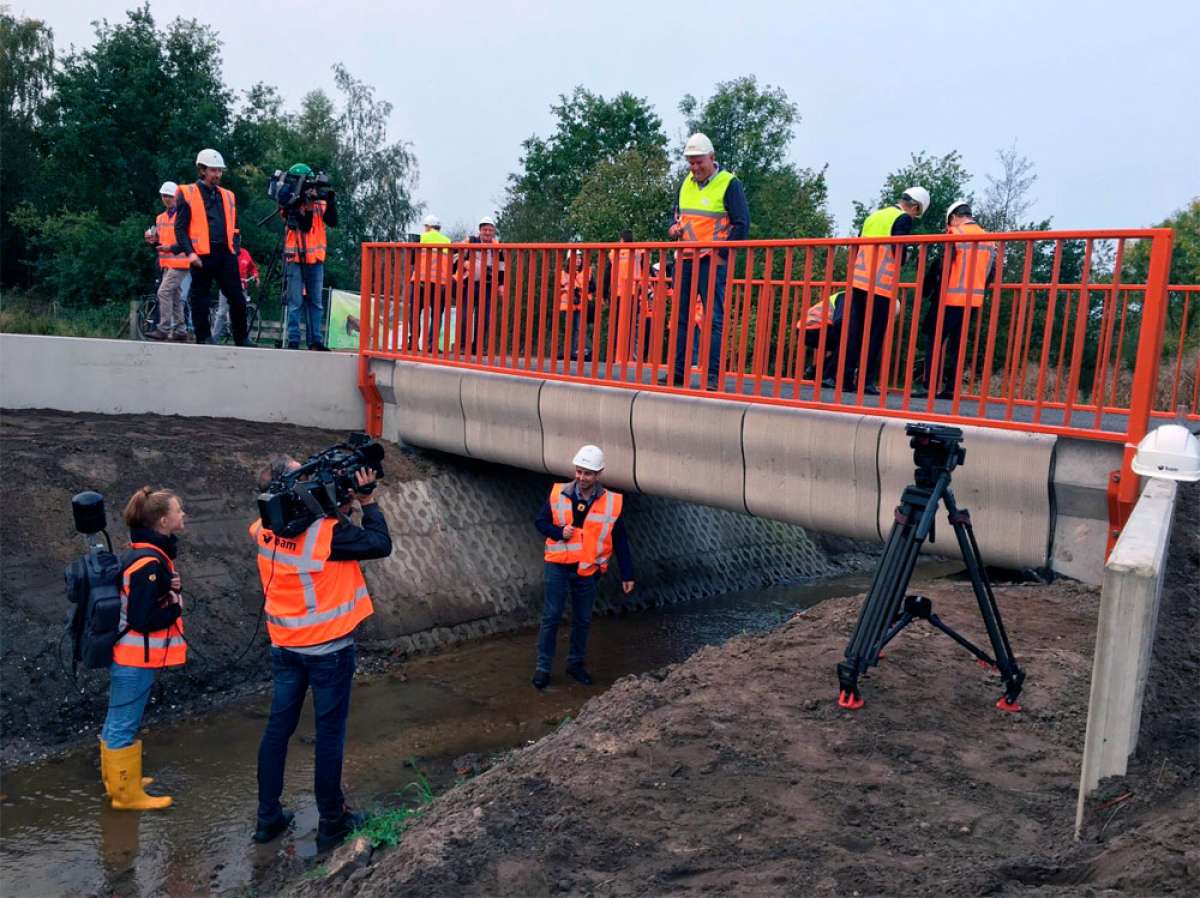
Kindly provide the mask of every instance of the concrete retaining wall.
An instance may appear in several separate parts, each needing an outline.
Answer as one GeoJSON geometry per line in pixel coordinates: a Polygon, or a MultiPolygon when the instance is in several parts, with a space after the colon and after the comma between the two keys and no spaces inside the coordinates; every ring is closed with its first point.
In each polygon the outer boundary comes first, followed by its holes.
{"type": "Polygon", "coordinates": [[[132,413],[230,417],[244,420],[277,422],[339,430],[357,430],[363,427],[363,403],[357,387],[357,357],[338,353],[298,352],[218,346],[6,334],[0,334],[0,407],[14,409],[40,408],[107,414],[132,413]]]}
{"type": "Polygon", "coordinates": [[[1076,822],[1077,835],[1081,824],[1085,798],[1106,777],[1124,774],[1136,746],[1164,576],[1177,491],[1175,482],[1163,480],[1149,480],[1106,564],[1102,588],[1076,822]]]}

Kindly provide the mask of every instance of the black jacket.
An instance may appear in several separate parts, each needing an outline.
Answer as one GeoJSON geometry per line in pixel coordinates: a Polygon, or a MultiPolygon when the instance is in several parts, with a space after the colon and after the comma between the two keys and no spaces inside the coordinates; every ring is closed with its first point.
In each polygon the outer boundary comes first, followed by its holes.
{"type": "MultiPolygon", "coordinates": [[[[166,562],[156,552],[151,563],[144,565],[130,575],[127,608],[127,624],[131,630],[145,634],[168,628],[181,617],[181,606],[169,600],[172,573],[166,562]]],[[[161,550],[172,560],[177,556],[177,538],[173,536],[164,536],[156,531],[137,528],[131,528],[131,543],[149,543],[161,550]]],[[[135,549],[129,549],[122,556],[123,566],[132,562],[135,549]]]]}
{"type": "Polygon", "coordinates": [[[360,561],[386,557],[392,553],[392,543],[388,527],[382,512],[374,502],[362,506],[362,526],[358,526],[346,519],[339,520],[334,527],[331,539],[330,561],[360,561]]]}

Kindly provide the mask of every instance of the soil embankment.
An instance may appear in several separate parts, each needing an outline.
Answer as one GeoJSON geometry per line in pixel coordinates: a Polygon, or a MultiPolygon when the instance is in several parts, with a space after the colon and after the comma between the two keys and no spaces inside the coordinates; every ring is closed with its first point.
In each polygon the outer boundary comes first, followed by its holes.
{"type": "MultiPolygon", "coordinates": [[[[281,451],[302,458],[346,438],[344,433],[215,418],[73,414],[48,411],[4,411],[0,417],[0,500],[7,513],[0,517],[0,733],[0,763],[17,765],[74,742],[93,740],[106,709],[107,672],[70,671],[69,646],[60,640],[66,611],[61,571],[84,547],[71,525],[70,497],[89,488],[105,494],[114,546],[128,538],[119,516],[130,493],[146,483],[174,489],[190,514],[178,564],[184,585],[186,631],[191,648],[188,666],[162,674],[148,710],[147,726],[169,714],[194,711],[262,687],[270,680],[267,641],[259,622],[261,591],[247,528],[256,515],[254,477],[266,458],[281,451]]],[[[391,525],[395,549],[391,557],[364,566],[377,611],[359,630],[360,663],[366,670],[383,668],[406,656],[529,625],[541,608],[542,544],[531,523],[552,481],[548,476],[389,446],[379,501],[391,525]]],[[[626,517],[637,560],[639,588],[629,605],[667,604],[791,581],[835,576],[862,568],[870,560],[855,543],[806,534],[801,528],[647,496],[629,496],[626,517]]],[[[602,609],[618,601],[612,576],[602,592],[602,609]]]]}
{"type": "MultiPolygon", "coordinates": [[[[333,875],[292,885],[295,896],[633,896],[702,895],[975,896],[979,895],[1090,896],[1194,894],[1200,878],[1200,771],[1197,764],[1197,624],[1200,619],[1197,486],[1182,492],[1139,755],[1128,777],[1110,782],[1089,806],[1083,841],[1071,840],[1091,669],[1098,590],[1073,583],[999,587],[997,593],[1017,655],[1028,674],[1020,715],[996,711],[997,679],[939,633],[917,625],[900,636],[864,686],[867,706],[856,713],[837,708],[835,672],[861,600],[833,600],[801,614],[770,634],[738,638],[650,675],[626,678],[586,705],[578,718],[438,799],[395,847],[368,858],[346,846],[323,864],[333,875]]],[[[971,634],[982,630],[968,584],[938,584],[928,591],[946,622],[971,634]]]]}

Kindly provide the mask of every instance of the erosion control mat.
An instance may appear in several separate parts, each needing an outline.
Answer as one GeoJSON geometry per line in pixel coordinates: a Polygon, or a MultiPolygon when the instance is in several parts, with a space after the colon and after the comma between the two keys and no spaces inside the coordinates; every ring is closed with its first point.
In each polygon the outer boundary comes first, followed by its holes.
{"type": "MultiPolygon", "coordinates": [[[[378,852],[368,862],[345,847],[325,864],[334,876],[293,884],[295,895],[417,896],[666,895],[843,896],[1128,895],[1192,894],[1200,872],[1196,772],[1174,741],[1167,759],[1150,762],[1151,778],[1165,770],[1158,792],[1146,791],[1140,811],[1112,819],[1112,805],[1091,810],[1087,839],[1076,845],[1072,833],[1099,591],[1062,581],[1052,586],[1006,586],[996,591],[1019,661],[1029,673],[1019,715],[995,710],[999,681],[943,636],[920,624],[909,628],[889,647],[882,665],[863,681],[866,708],[852,713],[837,708],[835,666],[843,651],[862,599],[834,600],[795,617],[770,635],[737,638],[652,675],[626,678],[586,705],[579,718],[438,799],[395,848],[378,852]]],[[[948,624],[981,637],[977,608],[967,584],[945,583],[928,592],[948,624]]],[[[1169,652],[1188,635],[1168,626],[1160,650],[1169,652]]],[[[1195,693],[1195,641],[1182,650],[1191,661],[1189,684],[1195,693]]]]}

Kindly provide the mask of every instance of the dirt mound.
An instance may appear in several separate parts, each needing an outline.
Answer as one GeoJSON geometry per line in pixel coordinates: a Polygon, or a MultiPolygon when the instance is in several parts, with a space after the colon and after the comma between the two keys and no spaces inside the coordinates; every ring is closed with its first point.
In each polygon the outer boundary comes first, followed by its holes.
{"type": "MultiPolygon", "coordinates": [[[[1193,893],[1200,869],[1196,741],[1197,488],[1183,493],[1145,722],[1143,750],[1128,778],[1110,782],[1089,808],[1083,842],[1071,840],[1091,669],[1098,590],[1066,581],[1049,586],[1005,586],[996,590],[1019,660],[1028,672],[1021,715],[1003,714],[991,706],[999,694],[998,680],[938,633],[914,625],[893,644],[880,668],[864,681],[867,708],[851,714],[836,707],[834,666],[840,658],[862,600],[835,600],[795,617],[775,632],[704,649],[682,664],[623,681],[586,705],[578,719],[440,798],[395,848],[365,859],[333,858],[335,876],[295,885],[295,895],[419,896],[654,895],[1156,895],[1193,893]]],[[[983,637],[969,585],[944,583],[928,591],[946,622],[983,637]]]]}

